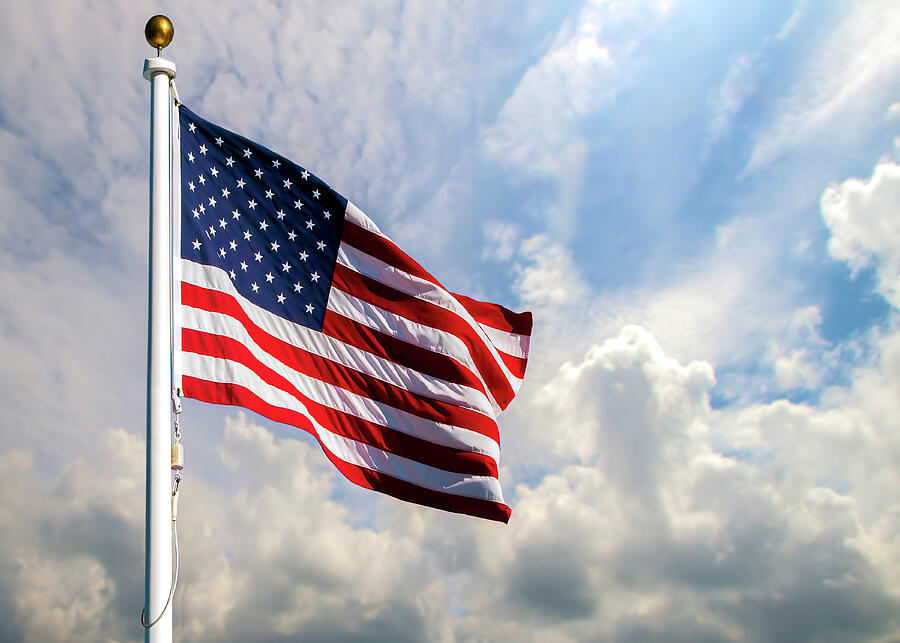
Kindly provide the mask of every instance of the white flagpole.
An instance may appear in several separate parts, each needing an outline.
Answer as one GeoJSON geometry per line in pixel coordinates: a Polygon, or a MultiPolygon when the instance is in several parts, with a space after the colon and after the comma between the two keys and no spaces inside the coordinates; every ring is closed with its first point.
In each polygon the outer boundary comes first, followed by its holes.
{"type": "MultiPolygon", "coordinates": [[[[170,356],[171,342],[171,201],[170,148],[171,142],[169,85],[176,72],[175,63],[158,56],[144,60],[143,76],[151,82],[151,144],[149,329],[148,356],[146,498],[146,564],[144,622],[151,625],[145,629],[145,643],[172,643],[172,611],[169,599],[172,582],[172,544],[171,415],[172,385],[170,356]]],[[[173,29],[167,18],[156,16],[148,22],[145,32],[148,41],[158,52],[171,41],[173,29]]]]}

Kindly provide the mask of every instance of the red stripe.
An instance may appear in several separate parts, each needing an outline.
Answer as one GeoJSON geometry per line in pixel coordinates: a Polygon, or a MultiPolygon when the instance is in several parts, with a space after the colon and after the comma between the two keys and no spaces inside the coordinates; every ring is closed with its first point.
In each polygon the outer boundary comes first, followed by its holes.
{"type": "Polygon", "coordinates": [[[360,486],[379,491],[405,501],[447,511],[508,523],[512,510],[507,505],[493,501],[447,494],[421,487],[379,472],[349,464],[333,456],[326,449],[325,452],[338,469],[351,481],[360,486]]]}
{"type": "MultiPolygon", "coordinates": [[[[357,417],[331,408],[307,397],[285,378],[256,359],[245,345],[232,338],[184,328],[182,334],[182,351],[230,360],[246,366],[268,384],[288,394],[302,402],[314,419],[322,426],[330,429],[337,434],[422,463],[451,472],[498,477],[496,463],[490,456],[440,445],[357,417]]],[[[308,423],[299,427],[311,431],[308,423]]]]}
{"type": "MultiPolygon", "coordinates": [[[[408,482],[345,462],[333,454],[319,441],[324,453],[348,480],[360,486],[393,496],[399,499],[444,510],[507,523],[511,513],[510,507],[501,503],[447,494],[420,487],[408,482]]],[[[184,375],[183,384],[187,396],[204,402],[241,406],[272,420],[296,426],[315,435],[307,418],[299,413],[268,404],[246,388],[235,384],[215,383],[184,375]]]]}
{"type": "Polygon", "coordinates": [[[510,373],[519,379],[523,379],[525,374],[527,363],[527,358],[522,358],[505,353],[498,348],[497,351],[510,373]]]}
{"type": "Polygon", "coordinates": [[[389,239],[385,238],[345,219],[341,241],[383,262],[396,267],[410,274],[442,287],[438,281],[420,265],[405,253],[389,239]]]}
{"type": "Polygon", "coordinates": [[[499,443],[499,433],[494,419],[476,411],[422,395],[414,394],[403,388],[386,382],[337,362],[311,353],[275,337],[255,325],[233,296],[217,291],[186,284],[187,288],[183,288],[182,300],[185,305],[209,311],[223,313],[239,321],[257,345],[293,370],[426,419],[467,428],[487,436],[499,443]]]}
{"type": "Polygon", "coordinates": [[[480,323],[502,331],[521,335],[530,336],[532,330],[533,320],[531,312],[516,313],[496,304],[479,301],[463,295],[452,293],[453,297],[458,300],[469,313],[480,323]]]}
{"type": "Polygon", "coordinates": [[[498,405],[505,409],[515,394],[507,378],[482,340],[463,318],[455,313],[397,290],[381,282],[356,272],[336,263],[332,285],[351,295],[394,314],[452,334],[461,340],[466,346],[498,405]]]}

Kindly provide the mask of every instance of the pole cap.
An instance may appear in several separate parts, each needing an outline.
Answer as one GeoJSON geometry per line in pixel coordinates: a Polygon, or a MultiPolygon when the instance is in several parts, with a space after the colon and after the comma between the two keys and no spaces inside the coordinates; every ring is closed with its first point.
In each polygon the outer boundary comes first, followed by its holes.
{"type": "Polygon", "coordinates": [[[167,47],[172,41],[174,36],[174,27],[169,18],[164,15],[155,15],[150,18],[146,24],[144,32],[147,42],[153,47],[157,49],[158,55],[163,47],[167,47]]]}

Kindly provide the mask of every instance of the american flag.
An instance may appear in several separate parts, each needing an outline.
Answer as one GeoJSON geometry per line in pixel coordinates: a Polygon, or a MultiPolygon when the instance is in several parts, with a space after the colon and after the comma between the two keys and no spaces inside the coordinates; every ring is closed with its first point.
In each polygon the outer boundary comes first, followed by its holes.
{"type": "Polygon", "coordinates": [[[200,118],[182,105],[180,110],[181,166],[181,295],[183,388],[185,396],[208,402],[240,406],[312,433],[335,466],[352,482],[414,503],[505,522],[511,516],[498,481],[500,443],[496,417],[511,402],[524,377],[532,322],[531,313],[519,313],[450,292],[386,236],[358,208],[304,168],[247,139],[200,118]]]}

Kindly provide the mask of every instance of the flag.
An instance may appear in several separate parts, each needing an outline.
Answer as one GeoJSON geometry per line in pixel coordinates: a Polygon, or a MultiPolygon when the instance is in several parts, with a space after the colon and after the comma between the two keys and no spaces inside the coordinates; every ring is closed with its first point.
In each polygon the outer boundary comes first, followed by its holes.
{"type": "Polygon", "coordinates": [[[358,208],[304,168],[254,142],[204,120],[182,105],[180,109],[182,386],[185,396],[202,401],[240,406],[311,433],[341,474],[356,484],[418,504],[505,522],[510,514],[498,481],[500,442],[496,417],[511,402],[524,377],[532,322],[531,313],[513,313],[504,307],[452,293],[404,252],[358,208]]]}

